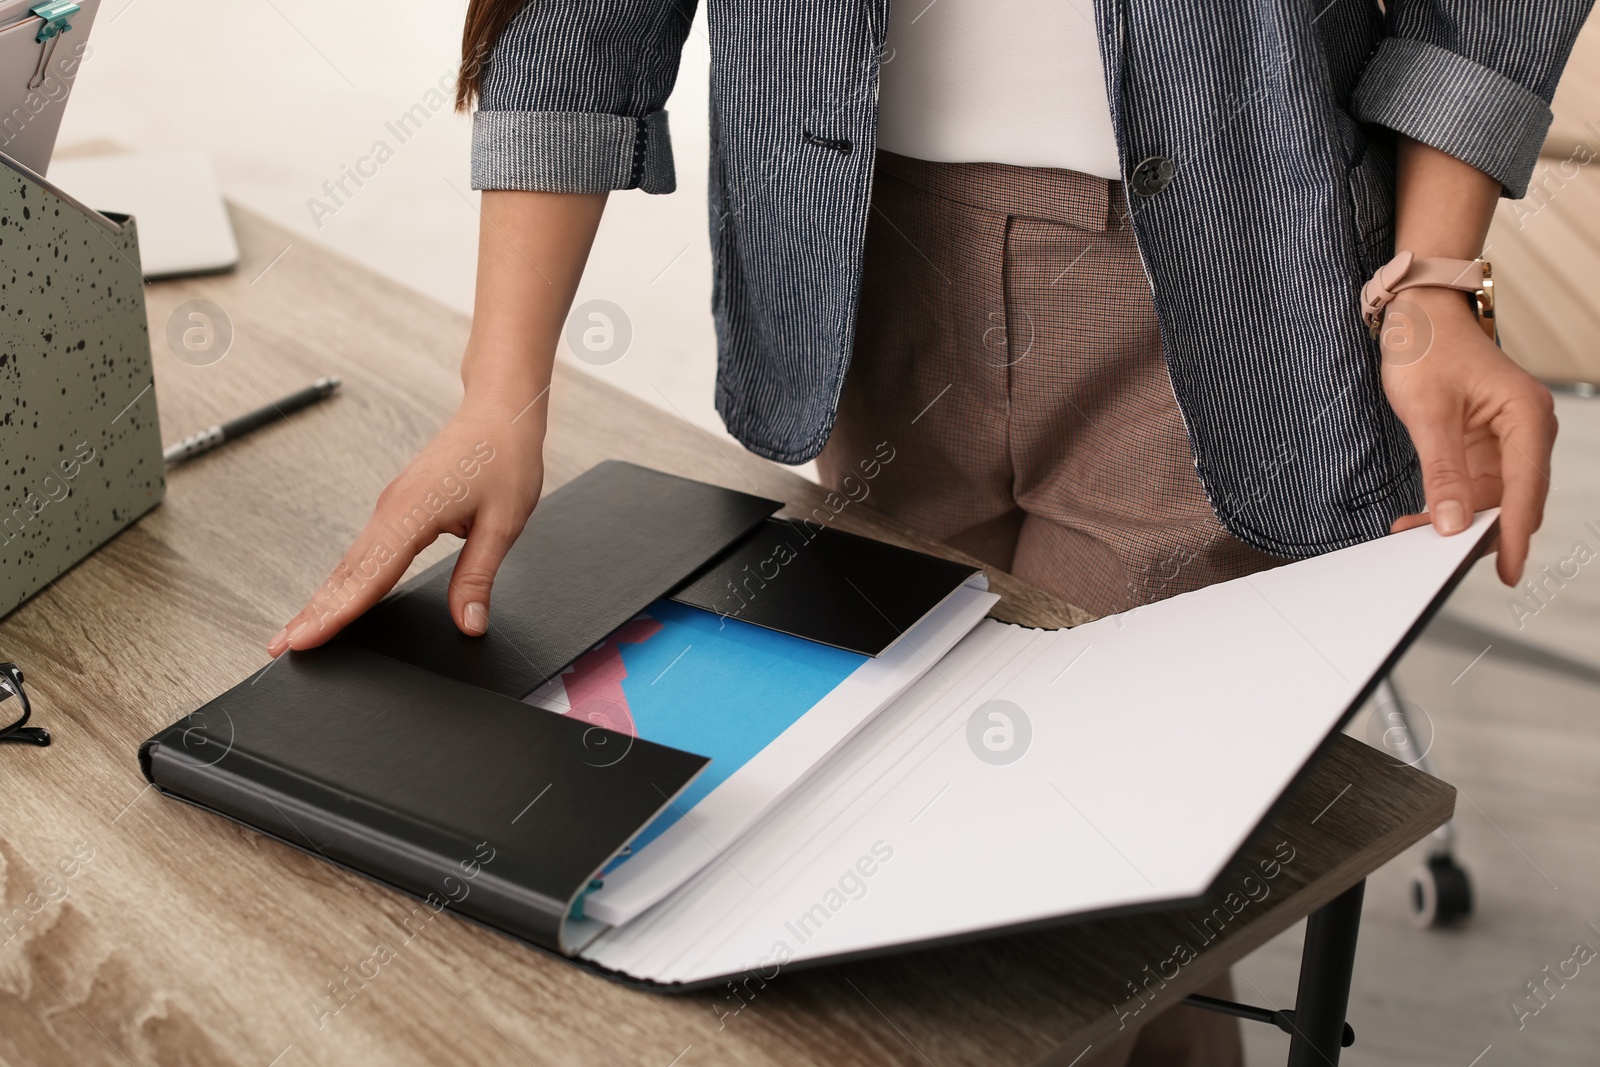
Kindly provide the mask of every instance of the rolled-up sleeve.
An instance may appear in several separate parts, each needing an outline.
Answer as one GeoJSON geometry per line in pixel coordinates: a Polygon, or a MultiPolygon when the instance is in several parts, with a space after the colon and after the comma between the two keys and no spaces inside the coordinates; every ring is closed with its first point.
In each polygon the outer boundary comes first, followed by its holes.
{"type": "Polygon", "coordinates": [[[1552,117],[1549,105],[1575,39],[1594,0],[1393,0],[1388,6],[1388,34],[1366,67],[1354,93],[1354,112],[1358,119],[1387,127],[1449,154],[1498,179],[1509,196],[1524,195],[1552,117]]]}
{"type": "Polygon", "coordinates": [[[682,47],[693,15],[694,0],[587,0],[557,4],[534,0],[525,6],[494,45],[485,67],[478,109],[473,118],[472,179],[473,188],[567,192],[598,192],[635,188],[651,193],[668,193],[676,184],[665,103],[676,79],[682,47]]]}

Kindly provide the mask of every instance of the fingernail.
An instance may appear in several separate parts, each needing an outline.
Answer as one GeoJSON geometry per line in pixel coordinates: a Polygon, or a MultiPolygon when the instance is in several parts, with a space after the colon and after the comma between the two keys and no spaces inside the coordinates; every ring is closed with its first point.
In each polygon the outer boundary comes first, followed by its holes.
{"type": "Polygon", "coordinates": [[[1466,513],[1462,504],[1456,500],[1447,500],[1441,502],[1435,510],[1435,523],[1442,534],[1452,535],[1465,529],[1467,525],[1466,513]]]}
{"type": "Polygon", "coordinates": [[[487,609],[483,604],[474,602],[467,605],[463,612],[463,621],[465,629],[471,634],[480,635],[487,631],[488,625],[487,609]]]}
{"type": "Polygon", "coordinates": [[[277,655],[287,643],[287,628],[285,627],[277,632],[267,643],[267,649],[271,655],[277,655]]]}

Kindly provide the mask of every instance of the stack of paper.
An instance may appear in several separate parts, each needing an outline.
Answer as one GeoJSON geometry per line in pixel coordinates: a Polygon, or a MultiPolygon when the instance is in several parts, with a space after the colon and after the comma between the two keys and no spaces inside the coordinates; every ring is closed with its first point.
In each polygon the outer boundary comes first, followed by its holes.
{"type": "Polygon", "coordinates": [[[529,703],[592,723],[594,759],[606,761],[626,759],[626,742],[607,733],[635,736],[712,758],[711,764],[665,811],[630,843],[630,849],[604,874],[602,887],[585,894],[584,916],[613,925],[629,921],[714,860],[861,727],[937,664],[997,601],[980,573],[954,592],[878,657],[869,657],[666,600],[658,601],[524,700],[529,703]]]}

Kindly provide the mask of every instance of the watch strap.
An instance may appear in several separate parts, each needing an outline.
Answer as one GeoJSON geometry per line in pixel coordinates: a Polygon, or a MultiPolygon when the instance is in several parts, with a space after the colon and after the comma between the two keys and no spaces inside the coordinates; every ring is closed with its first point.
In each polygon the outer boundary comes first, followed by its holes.
{"type": "Polygon", "coordinates": [[[1488,264],[1481,259],[1464,260],[1439,257],[1416,258],[1411,251],[1401,251],[1375,273],[1361,290],[1362,317],[1375,333],[1381,321],[1384,309],[1400,292],[1416,287],[1442,287],[1475,294],[1483,290],[1488,270],[1488,264]]]}

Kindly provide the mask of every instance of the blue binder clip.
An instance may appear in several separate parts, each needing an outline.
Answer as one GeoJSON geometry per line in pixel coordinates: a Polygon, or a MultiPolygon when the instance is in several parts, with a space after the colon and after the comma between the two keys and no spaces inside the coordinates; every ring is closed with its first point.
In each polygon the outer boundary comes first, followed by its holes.
{"type": "Polygon", "coordinates": [[[30,13],[44,20],[36,36],[36,41],[43,42],[71,29],[69,18],[81,10],[79,4],[66,0],[50,0],[30,8],[30,13]]]}
{"type": "Polygon", "coordinates": [[[61,35],[72,28],[69,19],[81,10],[80,5],[70,0],[48,0],[31,8],[29,13],[43,20],[35,39],[42,45],[39,62],[27,85],[30,90],[41,86],[46,76],[46,70],[61,35]]]}

